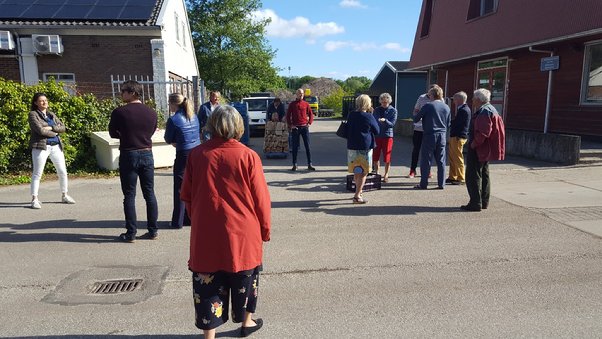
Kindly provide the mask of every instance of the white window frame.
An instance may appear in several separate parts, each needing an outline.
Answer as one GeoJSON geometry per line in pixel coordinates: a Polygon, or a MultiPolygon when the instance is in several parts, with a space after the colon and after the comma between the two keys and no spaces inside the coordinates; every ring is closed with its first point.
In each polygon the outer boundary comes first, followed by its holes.
{"type": "Polygon", "coordinates": [[[76,86],[75,77],[75,73],[61,73],[58,72],[54,73],[43,73],[43,80],[48,82],[50,78],[53,78],[56,83],[60,83],[60,82],[64,83],[64,87],[63,87],[65,91],[72,95],[76,95],[75,84],[76,86]]]}
{"type": "Polygon", "coordinates": [[[176,40],[179,44],[181,42],[180,25],[180,20],[177,12],[173,14],[175,14],[175,25],[174,23],[175,28],[176,40]]]}
{"type": "Polygon", "coordinates": [[[591,56],[590,51],[592,46],[602,46],[602,40],[595,41],[589,42],[585,44],[584,53],[582,77],[580,99],[580,104],[586,106],[602,106],[602,99],[600,100],[591,101],[587,99],[587,93],[589,85],[589,71],[591,60],[591,56]]]}

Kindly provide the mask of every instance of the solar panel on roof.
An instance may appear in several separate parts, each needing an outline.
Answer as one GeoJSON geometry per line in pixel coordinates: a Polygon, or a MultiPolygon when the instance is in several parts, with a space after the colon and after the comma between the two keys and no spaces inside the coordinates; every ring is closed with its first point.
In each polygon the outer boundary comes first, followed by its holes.
{"type": "Polygon", "coordinates": [[[40,19],[59,20],[63,19],[78,20],[128,20],[145,21],[150,18],[158,0],[0,0],[0,19],[40,19]]]}
{"type": "Polygon", "coordinates": [[[20,17],[20,16],[27,8],[27,6],[17,5],[3,5],[2,7],[2,11],[0,11],[0,18],[15,18],[20,17]]]}
{"type": "Polygon", "coordinates": [[[141,20],[148,19],[152,13],[153,7],[143,6],[126,6],[118,19],[127,20],[141,20]]]}
{"type": "Polygon", "coordinates": [[[98,0],[67,0],[65,4],[68,5],[95,5],[97,1],[98,0]]]}
{"type": "Polygon", "coordinates": [[[36,0],[4,0],[4,2],[0,2],[0,4],[5,5],[23,5],[26,7],[27,7],[32,4],[35,3],[36,0]]]}
{"type": "Polygon", "coordinates": [[[65,2],[65,0],[37,0],[36,5],[36,6],[41,5],[63,5],[65,2]]]}
{"type": "Polygon", "coordinates": [[[137,5],[144,6],[150,6],[154,7],[156,4],[156,0],[129,0],[127,4],[127,6],[137,5]]]}
{"type": "Polygon", "coordinates": [[[49,19],[59,10],[62,5],[43,5],[37,4],[32,6],[20,16],[20,18],[29,19],[49,19]]]}
{"type": "Polygon", "coordinates": [[[86,19],[95,20],[101,19],[110,20],[117,20],[118,16],[122,9],[122,6],[95,6],[92,10],[87,16],[86,19]]]}
{"type": "Polygon", "coordinates": [[[64,6],[52,17],[55,19],[77,19],[86,18],[89,11],[90,13],[91,8],[90,6],[82,5],[72,5],[70,6],[64,6]]]}

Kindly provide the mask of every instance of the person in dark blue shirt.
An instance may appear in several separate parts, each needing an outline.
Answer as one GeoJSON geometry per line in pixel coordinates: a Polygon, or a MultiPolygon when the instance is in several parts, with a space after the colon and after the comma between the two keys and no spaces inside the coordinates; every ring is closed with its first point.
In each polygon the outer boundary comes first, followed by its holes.
{"type": "Polygon", "coordinates": [[[272,121],[272,119],[273,113],[277,113],[279,123],[283,121],[285,115],[285,111],[284,106],[282,103],[281,99],[277,97],[274,100],[268,107],[266,115],[266,122],[268,121],[272,121]]]}
{"type": "Polygon", "coordinates": [[[176,149],[176,156],[173,168],[173,201],[174,205],[170,227],[173,228],[181,228],[185,225],[190,225],[190,220],[188,215],[185,210],[185,203],[180,200],[180,192],[185,168],[190,151],[201,143],[200,128],[199,121],[193,110],[192,105],[188,99],[181,94],[174,93],[169,95],[169,105],[170,111],[176,113],[168,119],[164,136],[166,143],[172,144],[176,149]]]}
{"type": "Polygon", "coordinates": [[[424,105],[414,117],[414,122],[422,121],[423,131],[424,129],[421,150],[421,159],[420,163],[421,177],[420,185],[415,186],[416,189],[426,189],[428,185],[428,177],[431,169],[432,157],[434,155],[438,171],[437,176],[438,188],[443,189],[445,185],[446,148],[446,136],[450,123],[450,108],[442,101],[443,95],[443,90],[438,86],[433,86],[428,93],[432,101],[424,105]]]}
{"type": "Polygon", "coordinates": [[[380,154],[382,153],[385,166],[385,170],[383,178],[384,183],[388,182],[389,173],[391,161],[391,157],[393,145],[394,129],[397,118],[397,111],[391,104],[392,99],[390,93],[382,93],[379,97],[380,106],[375,109],[373,114],[379,125],[380,131],[376,137],[376,146],[373,153],[373,158],[374,172],[378,174],[379,168],[380,154]]]}
{"type": "Polygon", "coordinates": [[[467,94],[462,91],[453,95],[453,101],[456,107],[457,107],[455,116],[451,121],[448,159],[450,164],[449,173],[446,183],[454,184],[456,185],[465,183],[465,173],[463,153],[463,148],[468,136],[471,115],[471,111],[466,103],[467,99],[467,94]]]}
{"type": "Polygon", "coordinates": [[[367,201],[363,199],[362,192],[368,174],[372,167],[372,150],[375,146],[375,134],[380,133],[380,128],[372,113],[372,101],[370,97],[364,94],[357,97],[355,101],[356,105],[356,111],[351,112],[348,117],[347,124],[347,137],[348,171],[354,175],[354,180],[356,188],[352,203],[359,204],[363,204],[367,201]]]}

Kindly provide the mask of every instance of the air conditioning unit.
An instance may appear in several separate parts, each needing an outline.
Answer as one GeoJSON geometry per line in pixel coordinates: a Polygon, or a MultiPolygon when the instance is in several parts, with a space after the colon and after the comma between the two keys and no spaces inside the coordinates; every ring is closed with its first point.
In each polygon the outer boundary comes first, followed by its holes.
{"type": "Polygon", "coordinates": [[[15,46],[12,35],[9,31],[0,31],[0,50],[14,50],[15,46]]]}
{"type": "Polygon", "coordinates": [[[56,35],[37,35],[33,34],[32,36],[33,48],[34,52],[38,54],[62,54],[63,48],[61,41],[60,36],[56,35]]]}

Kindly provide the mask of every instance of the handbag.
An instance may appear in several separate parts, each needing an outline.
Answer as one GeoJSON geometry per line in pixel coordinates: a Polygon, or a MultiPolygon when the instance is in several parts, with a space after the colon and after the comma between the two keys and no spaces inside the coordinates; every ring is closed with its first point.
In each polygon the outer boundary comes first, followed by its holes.
{"type": "Polygon", "coordinates": [[[336,132],[336,135],[342,138],[347,138],[347,122],[345,121],[341,121],[341,123],[338,128],[336,132]]]}

